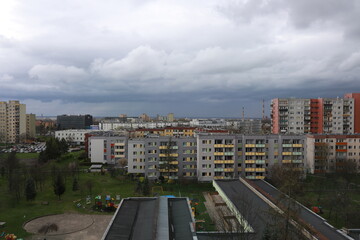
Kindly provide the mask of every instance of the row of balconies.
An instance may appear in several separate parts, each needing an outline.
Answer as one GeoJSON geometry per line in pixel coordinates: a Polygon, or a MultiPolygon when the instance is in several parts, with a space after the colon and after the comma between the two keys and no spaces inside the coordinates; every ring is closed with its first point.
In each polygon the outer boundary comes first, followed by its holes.
{"type": "Polygon", "coordinates": [[[282,155],[303,155],[303,153],[301,152],[283,152],[282,155]]]}
{"type": "Polygon", "coordinates": [[[214,147],[217,148],[233,148],[234,146],[234,144],[215,144],[214,147]]]}

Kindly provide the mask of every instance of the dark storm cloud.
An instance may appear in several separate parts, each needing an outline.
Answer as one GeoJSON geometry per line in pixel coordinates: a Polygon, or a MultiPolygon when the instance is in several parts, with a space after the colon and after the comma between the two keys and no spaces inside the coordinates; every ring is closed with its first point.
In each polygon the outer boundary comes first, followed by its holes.
{"type": "Polygon", "coordinates": [[[221,1],[209,0],[195,1],[107,1],[102,3],[94,1],[68,1],[54,2],[35,0],[30,4],[24,0],[5,2],[0,10],[0,100],[19,99],[27,103],[28,110],[39,114],[54,115],[64,113],[88,112],[97,115],[116,115],[121,112],[135,115],[145,112],[153,114],[172,112],[184,116],[241,116],[241,108],[245,107],[247,116],[260,116],[262,99],[269,103],[270,99],[280,97],[334,97],[360,90],[360,46],[357,41],[360,35],[360,5],[358,1],[319,0],[289,1],[281,0],[221,1]]]}

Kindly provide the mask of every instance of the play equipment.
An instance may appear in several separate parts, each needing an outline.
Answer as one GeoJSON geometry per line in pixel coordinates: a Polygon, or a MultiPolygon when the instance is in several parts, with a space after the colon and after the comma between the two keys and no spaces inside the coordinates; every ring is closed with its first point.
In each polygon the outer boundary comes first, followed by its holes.
{"type": "Polygon", "coordinates": [[[106,202],[105,207],[108,208],[113,208],[114,206],[114,198],[110,198],[112,197],[109,195],[107,195],[105,199],[106,202]]]}
{"type": "Polygon", "coordinates": [[[102,209],[102,205],[103,207],[101,199],[101,195],[99,195],[95,197],[95,208],[100,209],[102,209]]]}
{"type": "Polygon", "coordinates": [[[313,206],[312,209],[312,211],[316,213],[317,214],[322,214],[323,213],[322,208],[321,206],[313,206]]]}
{"type": "Polygon", "coordinates": [[[5,234],[5,239],[8,240],[16,240],[17,238],[17,236],[13,234],[7,234],[6,236],[5,234]]]}

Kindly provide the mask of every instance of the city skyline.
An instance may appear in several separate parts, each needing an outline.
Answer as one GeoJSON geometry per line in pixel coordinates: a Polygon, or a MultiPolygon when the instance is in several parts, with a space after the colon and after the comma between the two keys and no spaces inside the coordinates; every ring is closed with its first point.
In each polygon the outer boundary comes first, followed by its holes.
{"type": "Polygon", "coordinates": [[[262,117],[262,100],[265,100],[266,116],[270,116],[269,109],[271,99],[295,97],[299,98],[340,97],[349,92],[358,92],[360,88],[360,47],[358,43],[360,35],[360,3],[356,1],[287,1],[279,0],[261,1],[148,1],[144,0],[130,1],[109,1],[105,2],[75,1],[48,2],[36,0],[29,4],[25,0],[3,2],[0,11],[0,101],[18,100],[27,105],[27,111],[39,115],[54,116],[64,114],[91,114],[95,116],[116,116],[122,112],[135,117],[144,112],[151,116],[173,112],[176,117],[241,117],[244,106],[246,117],[262,117]]]}

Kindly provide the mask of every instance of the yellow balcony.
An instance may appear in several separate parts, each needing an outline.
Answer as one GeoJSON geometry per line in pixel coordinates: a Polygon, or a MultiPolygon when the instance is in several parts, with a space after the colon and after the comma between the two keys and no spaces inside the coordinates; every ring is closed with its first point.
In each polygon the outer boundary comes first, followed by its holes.
{"type": "Polygon", "coordinates": [[[159,157],[178,157],[178,154],[176,153],[172,153],[174,154],[159,154],[159,157]]]}
{"type": "Polygon", "coordinates": [[[248,156],[254,156],[255,154],[255,152],[245,152],[245,155],[248,156]]]}
{"type": "Polygon", "coordinates": [[[291,160],[282,160],[282,163],[291,163],[291,160]]]}
{"type": "Polygon", "coordinates": [[[217,148],[223,148],[224,146],[224,144],[215,144],[214,147],[217,148]]]}
{"type": "Polygon", "coordinates": [[[255,160],[245,160],[245,163],[248,164],[254,164],[255,162],[255,160]]]}
{"type": "Polygon", "coordinates": [[[167,149],[169,147],[165,146],[159,146],[159,149],[167,149]]]}
{"type": "Polygon", "coordinates": [[[265,168],[256,168],[255,171],[258,172],[265,172],[265,168]]]}
{"type": "Polygon", "coordinates": [[[223,156],[224,154],[224,152],[214,152],[214,156],[223,156]]]}
{"type": "Polygon", "coordinates": [[[255,172],[255,168],[245,168],[245,171],[248,172],[255,172]]]}
{"type": "Polygon", "coordinates": [[[265,152],[256,152],[256,156],[264,156],[265,154],[265,152]]]}
{"type": "Polygon", "coordinates": [[[255,144],[245,144],[246,149],[247,148],[251,148],[255,147],[255,144]]]}
{"type": "Polygon", "coordinates": [[[217,164],[223,164],[226,162],[223,160],[215,160],[214,163],[217,164]]]}
{"type": "Polygon", "coordinates": [[[234,144],[228,144],[223,146],[226,148],[233,148],[234,146],[234,144]]]}
{"type": "Polygon", "coordinates": [[[228,164],[233,164],[234,162],[234,160],[225,160],[225,163],[228,164]]]}
{"type": "Polygon", "coordinates": [[[241,166],[240,168],[239,166],[237,169],[238,172],[241,172],[242,170],[241,166]]]}
{"type": "Polygon", "coordinates": [[[234,170],[234,168],[225,168],[224,171],[227,172],[233,172],[234,170]]]}
{"type": "Polygon", "coordinates": [[[220,179],[224,179],[224,176],[214,176],[214,179],[217,179],[215,180],[220,179]]]}
{"type": "Polygon", "coordinates": [[[283,152],[282,155],[292,155],[292,152],[283,152]]]}
{"type": "Polygon", "coordinates": [[[178,163],[178,161],[171,161],[170,164],[177,165],[178,163]]]}
{"type": "Polygon", "coordinates": [[[242,155],[242,151],[239,151],[238,154],[238,156],[241,156],[242,155]]]}
{"type": "Polygon", "coordinates": [[[125,152],[125,149],[116,149],[113,151],[118,152],[125,152]]]}
{"type": "Polygon", "coordinates": [[[264,176],[256,176],[256,179],[264,179],[266,177],[264,176]]]}
{"type": "Polygon", "coordinates": [[[170,169],[169,172],[178,172],[178,169],[170,169]]]}
{"type": "Polygon", "coordinates": [[[301,144],[293,144],[293,147],[303,147],[303,145],[301,144]]]}

